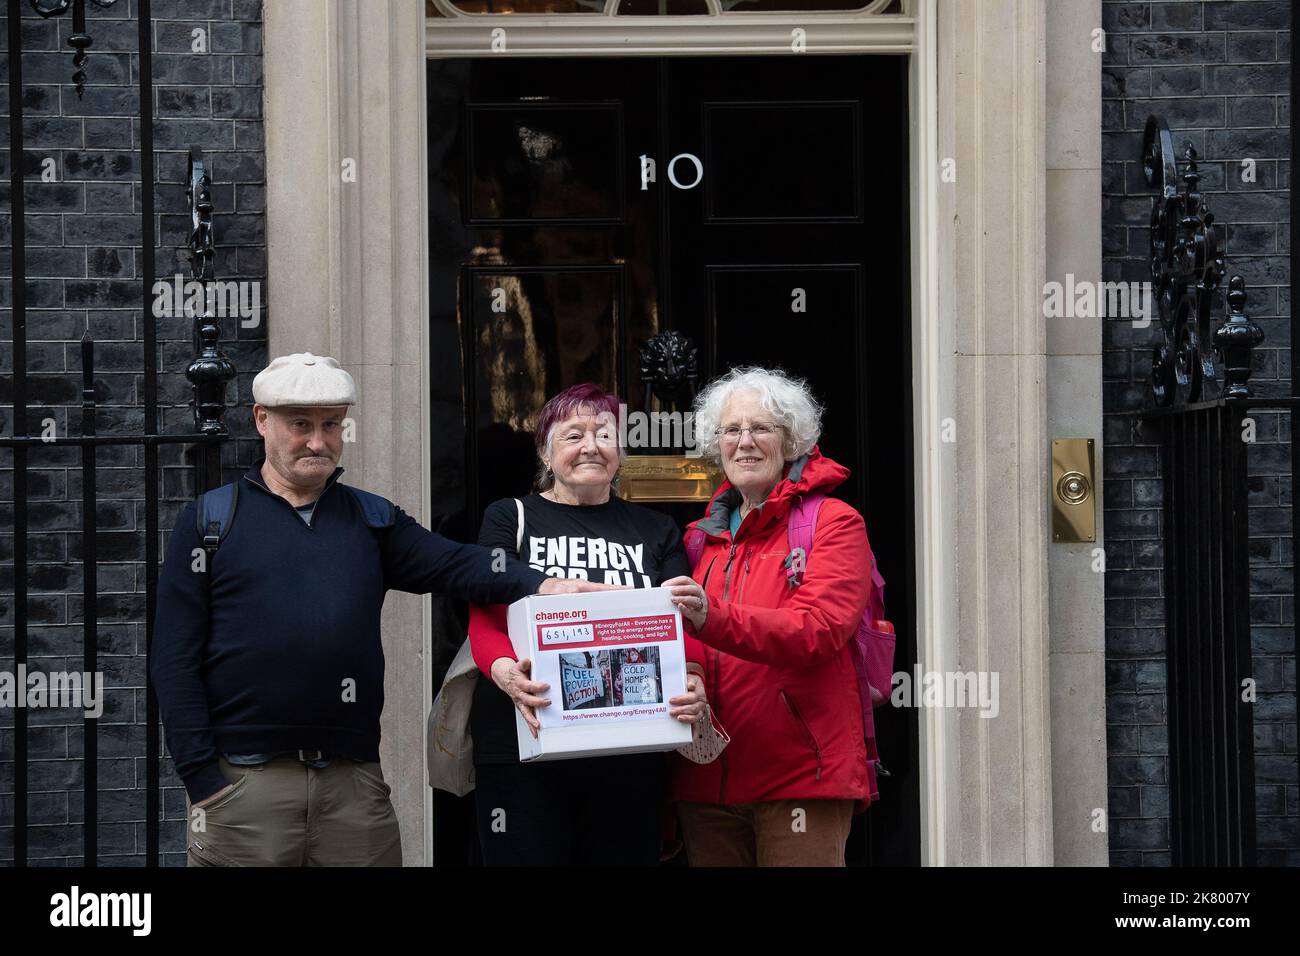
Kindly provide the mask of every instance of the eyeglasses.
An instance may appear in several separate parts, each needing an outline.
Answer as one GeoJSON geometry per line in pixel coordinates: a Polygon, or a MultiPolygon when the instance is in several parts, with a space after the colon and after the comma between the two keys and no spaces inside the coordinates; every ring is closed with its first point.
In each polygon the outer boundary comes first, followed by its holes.
{"type": "Polygon", "coordinates": [[[745,428],[735,425],[730,425],[719,428],[716,433],[720,439],[730,442],[738,441],[743,431],[749,431],[755,441],[760,440],[775,434],[779,426],[771,422],[756,422],[745,428]]]}

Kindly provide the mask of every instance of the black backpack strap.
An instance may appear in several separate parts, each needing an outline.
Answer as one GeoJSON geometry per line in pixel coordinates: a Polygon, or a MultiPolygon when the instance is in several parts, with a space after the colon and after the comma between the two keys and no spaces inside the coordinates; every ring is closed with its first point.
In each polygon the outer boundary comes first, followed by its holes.
{"type": "Polygon", "coordinates": [[[196,510],[196,529],[207,556],[209,570],[214,554],[228,532],[233,520],[237,503],[239,483],[233,482],[203,493],[198,500],[196,510]]]}
{"type": "Polygon", "coordinates": [[[367,525],[372,529],[383,529],[391,527],[395,524],[396,516],[396,506],[386,498],[351,486],[345,486],[357,502],[361,509],[367,525]]]}

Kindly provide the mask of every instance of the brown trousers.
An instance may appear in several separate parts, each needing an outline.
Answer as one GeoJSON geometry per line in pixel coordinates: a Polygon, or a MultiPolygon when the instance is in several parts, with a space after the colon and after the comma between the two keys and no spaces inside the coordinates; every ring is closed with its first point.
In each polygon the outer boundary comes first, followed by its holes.
{"type": "Polygon", "coordinates": [[[325,768],[314,769],[293,756],[280,756],[263,765],[236,766],[221,758],[219,767],[235,788],[208,805],[192,809],[187,798],[187,866],[401,866],[402,857],[398,822],[379,763],[335,758],[325,768]]]}
{"type": "Polygon", "coordinates": [[[690,866],[798,866],[843,867],[845,863],[845,846],[850,830],[854,800],[793,799],[729,805],[682,802],[678,808],[686,852],[690,866]]]}

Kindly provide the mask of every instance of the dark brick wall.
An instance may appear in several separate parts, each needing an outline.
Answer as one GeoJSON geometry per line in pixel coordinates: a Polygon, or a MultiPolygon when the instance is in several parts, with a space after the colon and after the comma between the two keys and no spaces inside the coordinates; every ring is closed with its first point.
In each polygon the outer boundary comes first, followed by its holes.
{"type": "MultiPolygon", "coordinates": [[[[1103,226],[1105,279],[1148,280],[1150,192],[1141,176],[1141,135],[1148,113],[1164,114],[1179,149],[1189,139],[1198,151],[1202,185],[1218,222],[1229,273],[1246,277],[1249,313],[1267,336],[1255,355],[1252,390],[1263,397],[1290,394],[1289,128],[1290,4],[1275,1],[1106,3],[1102,4],[1107,46],[1103,61],[1103,226]],[[1239,162],[1248,156],[1257,160],[1257,182],[1242,183],[1239,162]]],[[[1160,483],[1154,434],[1141,432],[1131,412],[1150,403],[1146,382],[1155,334],[1125,321],[1107,321],[1104,356],[1107,703],[1111,864],[1164,865],[1170,864],[1160,483]]],[[[1257,414],[1257,443],[1249,448],[1252,648],[1260,698],[1254,708],[1259,861],[1264,864],[1300,865],[1292,572],[1290,434],[1288,415],[1257,414]]]]}
{"type": "MultiPolygon", "coordinates": [[[[91,46],[84,99],[71,84],[70,15],[43,21],[24,2],[23,41],[28,362],[31,434],[52,417],[61,436],[80,432],[80,337],[88,329],[95,340],[99,433],[139,433],[143,425],[138,78],[136,0],[122,0],[109,11],[87,4],[91,46]],[[53,158],[57,182],[41,182],[44,159],[53,158]]],[[[153,0],[157,243],[156,276],[189,275],[184,250],[189,223],[185,183],[188,148],[202,147],[212,174],[218,279],[264,280],[266,259],[260,0],[153,0]],[[206,30],[207,53],[192,52],[193,30],[206,30]]],[[[113,445],[98,451],[99,659],[106,686],[106,705],[99,729],[99,844],[101,865],[139,865],[145,862],[144,474],[140,448],[113,445]]],[[[30,455],[29,515],[29,669],[80,671],[82,666],[81,471],[76,448],[35,448],[30,455]]],[[[82,863],[83,735],[79,710],[31,710],[29,716],[28,860],[52,866],[82,863]]],[[[233,440],[222,451],[229,478],[255,459],[260,447],[249,419],[251,377],[266,364],[266,284],[262,284],[262,322],[246,329],[234,317],[222,321],[222,342],[240,374],[228,393],[233,440]]],[[[8,83],[0,92],[0,402],[12,403],[12,237],[8,127],[8,83]]],[[[185,370],[192,356],[189,319],[158,319],[159,397],[163,430],[174,433],[192,430],[185,370]]],[[[0,451],[0,670],[13,667],[13,458],[0,451]]],[[[12,860],[14,808],[13,711],[0,709],[0,861],[12,860]]],[[[179,447],[163,447],[160,519],[164,537],[194,485],[179,447]]],[[[168,864],[184,862],[184,798],[169,758],[165,756],[163,846],[168,864]]],[[[0,76],[7,77],[7,42],[0,28],[0,76]]],[[[12,404],[0,408],[4,434],[12,434],[12,404]]]]}

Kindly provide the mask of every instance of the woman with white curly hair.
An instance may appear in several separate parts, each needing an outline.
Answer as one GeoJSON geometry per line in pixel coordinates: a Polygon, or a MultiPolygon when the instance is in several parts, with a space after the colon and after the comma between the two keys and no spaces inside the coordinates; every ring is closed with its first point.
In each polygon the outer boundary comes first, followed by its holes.
{"type": "Polygon", "coordinates": [[[861,699],[850,647],[871,593],[870,553],[863,519],[849,504],[827,497],[817,508],[811,548],[804,555],[791,548],[790,519],[807,517],[803,499],[818,499],[844,482],[849,470],[819,453],[822,410],[805,383],[774,369],[737,368],[710,383],[696,398],[696,435],[705,452],[719,460],[726,477],[701,519],[692,524],[685,538],[694,563],[693,575],[666,581],[699,648],[712,706],[732,740],[718,761],[700,766],[674,756],[671,794],[676,803],[684,842],[691,865],[844,865],[844,849],[855,807],[864,808],[870,791],[861,699]]]}

